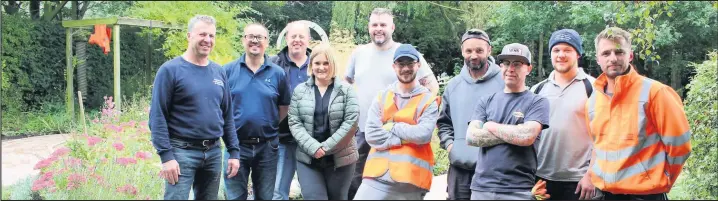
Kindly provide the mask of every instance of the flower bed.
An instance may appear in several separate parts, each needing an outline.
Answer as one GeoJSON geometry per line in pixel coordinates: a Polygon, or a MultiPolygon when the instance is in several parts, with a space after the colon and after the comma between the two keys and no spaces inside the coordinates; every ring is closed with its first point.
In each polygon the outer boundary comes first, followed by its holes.
{"type": "Polygon", "coordinates": [[[114,108],[112,97],[105,98],[105,104],[99,116],[87,124],[87,133],[75,132],[65,146],[56,150],[48,157],[37,163],[34,168],[41,171],[39,177],[32,183],[32,191],[37,193],[44,199],[85,199],[89,200],[102,199],[161,199],[163,194],[163,180],[157,176],[160,169],[159,158],[154,152],[150,139],[150,134],[147,121],[149,101],[145,99],[135,100],[125,106],[125,113],[121,115],[114,108]]]}

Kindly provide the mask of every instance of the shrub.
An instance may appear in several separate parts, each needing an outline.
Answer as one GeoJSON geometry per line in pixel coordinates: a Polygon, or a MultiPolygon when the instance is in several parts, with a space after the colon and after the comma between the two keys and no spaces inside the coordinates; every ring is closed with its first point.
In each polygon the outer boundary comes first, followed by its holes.
{"type": "Polygon", "coordinates": [[[111,97],[107,97],[101,113],[98,118],[90,121],[87,126],[88,133],[73,133],[72,138],[66,143],[66,147],[59,148],[47,158],[42,160],[35,165],[35,169],[40,169],[40,177],[32,183],[32,191],[37,192],[44,199],[161,199],[163,194],[163,181],[157,175],[159,169],[158,158],[150,141],[150,134],[146,120],[148,116],[147,111],[149,102],[148,98],[135,98],[125,105],[125,113],[120,117],[119,112],[115,110],[111,97]]]}
{"type": "Polygon", "coordinates": [[[699,64],[690,64],[696,68],[697,73],[693,79],[687,87],[690,90],[685,101],[685,109],[692,133],[691,146],[692,144],[692,152],[687,162],[680,179],[685,179],[681,182],[676,184],[678,189],[690,189],[690,193],[685,195],[685,199],[718,199],[718,183],[714,182],[718,179],[718,129],[716,124],[718,113],[718,82],[715,81],[718,77],[718,51],[714,51],[708,54],[709,59],[699,64]]]}
{"type": "Polygon", "coordinates": [[[63,133],[68,133],[75,129],[75,124],[71,116],[67,115],[64,110],[64,106],[59,103],[48,103],[42,105],[40,109],[36,111],[26,112],[3,112],[2,127],[3,132],[2,133],[3,136],[10,136],[25,135],[30,136],[63,133]]]}

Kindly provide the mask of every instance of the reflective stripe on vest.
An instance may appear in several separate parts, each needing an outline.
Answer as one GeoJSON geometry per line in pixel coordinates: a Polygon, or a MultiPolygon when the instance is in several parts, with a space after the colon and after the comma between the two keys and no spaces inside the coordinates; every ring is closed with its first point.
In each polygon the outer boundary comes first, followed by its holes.
{"type": "MultiPolygon", "coordinates": [[[[654,180],[658,179],[650,175],[663,174],[669,175],[662,166],[666,164],[682,164],[688,157],[688,155],[674,157],[668,156],[663,147],[663,144],[659,145],[662,141],[669,146],[678,146],[690,141],[690,130],[679,136],[663,136],[653,129],[646,128],[649,124],[646,111],[651,89],[654,81],[648,78],[643,78],[638,100],[636,111],[637,144],[617,150],[605,150],[598,147],[594,147],[596,160],[590,168],[593,173],[598,179],[602,180],[597,187],[604,188],[609,185],[634,185],[649,179],[654,180]],[[652,133],[647,134],[647,130],[651,130],[652,133]]],[[[595,119],[597,97],[594,95],[588,99],[588,115],[591,122],[595,119]]],[[[595,144],[598,133],[592,134],[595,144]]],[[[640,188],[636,186],[631,188],[640,188]]]]}
{"type": "MultiPolygon", "coordinates": [[[[433,176],[432,170],[434,163],[433,153],[430,144],[417,145],[415,144],[403,144],[403,145],[380,151],[372,148],[368,156],[363,175],[366,178],[375,178],[383,176],[388,172],[392,180],[396,182],[410,184],[426,190],[430,189],[433,176]]],[[[432,101],[436,99],[435,97],[426,93],[412,97],[406,105],[400,111],[394,100],[395,96],[393,92],[388,91],[376,97],[381,101],[382,115],[381,119],[383,123],[391,121],[406,123],[412,125],[416,125],[420,116],[432,101]]]]}

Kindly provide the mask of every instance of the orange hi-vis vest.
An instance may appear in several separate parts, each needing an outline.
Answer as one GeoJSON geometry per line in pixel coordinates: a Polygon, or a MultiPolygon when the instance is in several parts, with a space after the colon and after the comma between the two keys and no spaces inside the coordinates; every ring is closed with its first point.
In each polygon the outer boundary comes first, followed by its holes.
{"type": "MultiPolygon", "coordinates": [[[[402,144],[402,145],[379,151],[374,148],[371,149],[367,158],[363,175],[364,178],[377,178],[382,176],[388,172],[392,180],[401,183],[411,184],[415,186],[426,190],[430,189],[433,176],[432,170],[435,163],[432,149],[429,143],[420,145],[410,143],[402,144]]],[[[412,125],[416,125],[418,119],[424,111],[434,100],[441,101],[435,96],[425,93],[412,97],[406,105],[400,111],[395,103],[395,96],[393,92],[387,90],[386,94],[377,96],[378,100],[383,101],[381,122],[386,123],[390,121],[406,123],[412,125]]]]}
{"type": "Polygon", "coordinates": [[[665,193],[670,191],[691,151],[690,138],[691,134],[681,99],[673,89],[663,84],[640,75],[631,66],[628,74],[616,77],[614,94],[611,98],[604,93],[604,87],[608,84],[606,75],[602,74],[594,83],[595,93],[588,99],[586,107],[586,116],[592,137],[595,161],[588,171],[592,182],[598,189],[616,194],[632,194],[639,195],[665,193]]]}
{"type": "Polygon", "coordinates": [[[90,37],[88,41],[89,44],[95,44],[99,46],[103,49],[103,53],[107,55],[109,53],[110,49],[111,28],[107,27],[105,26],[107,25],[95,25],[95,31],[90,37]]]}

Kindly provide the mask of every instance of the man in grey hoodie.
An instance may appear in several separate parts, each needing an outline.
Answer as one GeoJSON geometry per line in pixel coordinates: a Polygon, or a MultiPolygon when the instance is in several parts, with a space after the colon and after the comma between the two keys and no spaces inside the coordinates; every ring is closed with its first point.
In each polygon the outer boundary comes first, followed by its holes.
{"type": "Polygon", "coordinates": [[[403,44],[395,51],[393,68],[397,76],[398,81],[378,93],[375,97],[368,112],[365,130],[366,141],[371,147],[363,174],[363,180],[353,200],[421,200],[425,194],[430,188],[433,175],[432,171],[434,162],[433,155],[430,144],[431,139],[438,115],[438,106],[435,96],[425,87],[421,86],[416,78],[420,63],[420,55],[412,45],[403,44]]]}
{"type": "Polygon", "coordinates": [[[480,148],[467,146],[466,139],[467,124],[473,112],[470,108],[474,108],[481,97],[502,91],[504,82],[499,75],[500,67],[494,63],[494,58],[490,56],[491,48],[489,36],[484,31],[476,29],[469,29],[462,37],[461,49],[464,60],[464,64],[459,75],[452,78],[446,86],[442,96],[442,104],[440,116],[437,122],[439,130],[438,135],[441,141],[441,148],[446,149],[449,153],[450,166],[447,177],[447,191],[449,200],[469,200],[471,196],[470,188],[480,148]]]}

